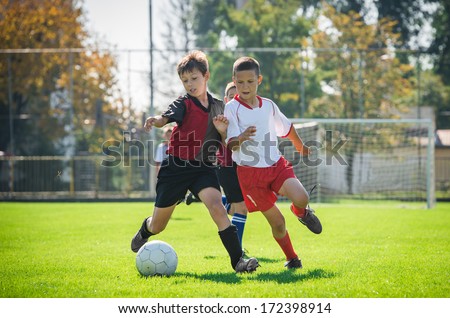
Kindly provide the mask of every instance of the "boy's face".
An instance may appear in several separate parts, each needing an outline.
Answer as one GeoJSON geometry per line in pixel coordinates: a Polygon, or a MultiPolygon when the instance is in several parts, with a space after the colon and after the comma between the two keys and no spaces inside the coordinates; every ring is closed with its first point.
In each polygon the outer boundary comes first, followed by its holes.
{"type": "Polygon", "coordinates": [[[229,89],[226,96],[224,96],[224,99],[225,103],[226,103],[233,99],[237,92],[236,87],[233,87],[229,89]]]}
{"type": "Polygon", "coordinates": [[[244,70],[242,71],[238,71],[234,73],[233,80],[235,84],[237,92],[241,100],[248,102],[251,104],[254,100],[257,94],[258,87],[262,80],[262,75],[257,76],[256,72],[253,70],[244,70]]]}
{"type": "Polygon", "coordinates": [[[204,76],[199,70],[195,69],[191,72],[187,72],[180,74],[180,78],[187,93],[194,97],[198,97],[205,93],[207,88],[207,82],[209,78],[209,71],[204,76]]]}

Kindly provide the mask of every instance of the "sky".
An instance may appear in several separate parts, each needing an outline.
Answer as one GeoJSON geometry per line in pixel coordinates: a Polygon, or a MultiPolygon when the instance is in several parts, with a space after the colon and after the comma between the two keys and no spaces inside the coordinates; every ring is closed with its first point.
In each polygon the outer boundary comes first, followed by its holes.
{"type": "MultiPolygon", "coordinates": [[[[88,30],[93,31],[101,36],[101,38],[107,40],[109,43],[116,44],[118,49],[148,49],[149,45],[149,0],[84,0],[84,10],[86,14],[88,22],[88,30]]],[[[152,6],[154,10],[157,5],[154,4],[152,6]]],[[[156,18],[158,15],[157,13],[152,15],[156,18]]]]}
{"type": "MultiPolygon", "coordinates": [[[[119,80],[122,91],[127,99],[131,98],[133,104],[138,111],[148,111],[150,103],[150,92],[148,78],[149,74],[150,62],[148,50],[149,46],[149,0],[83,0],[84,3],[83,8],[87,22],[86,28],[90,35],[94,35],[103,42],[106,42],[117,49],[119,68],[119,80]]],[[[161,18],[161,5],[164,1],[152,1],[153,33],[155,48],[161,41],[160,32],[163,22],[161,18]]]]}

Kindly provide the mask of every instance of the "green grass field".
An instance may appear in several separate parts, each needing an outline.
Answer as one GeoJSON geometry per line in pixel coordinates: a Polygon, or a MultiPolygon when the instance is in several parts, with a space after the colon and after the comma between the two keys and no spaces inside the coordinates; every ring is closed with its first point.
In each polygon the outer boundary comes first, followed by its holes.
{"type": "Polygon", "coordinates": [[[145,216],[151,215],[153,203],[2,203],[0,207],[0,298],[48,298],[118,298],[237,297],[288,298],[292,297],[335,298],[419,298],[450,298],[450,203],[438,203],[436,208],[427,211],[413,204],[404,205],[398,202],[348,202],[337,204],[313,204],[325,230],[321,235],[313,235],[290,214],[287,203],[278,204],[284,212],[292,241],[303,262],[303,270],[289,271],[283,267],[283,254],[271,235],[268,224],[259,212],[249,215],[244,236],[244,245],[251,255],[259,259],[261,266],[255,273],[237,275],[231,268],[228,257],[221,243],[215,226],[204,206],[198,203],[188,206],[181,204],[176,210],[166,230],[155,238],[169,243],[176,249],[179,259],[177,271],[172,277],[141,278],[135,267],[135,254],[129,250],[130,241],[145,216]]]}

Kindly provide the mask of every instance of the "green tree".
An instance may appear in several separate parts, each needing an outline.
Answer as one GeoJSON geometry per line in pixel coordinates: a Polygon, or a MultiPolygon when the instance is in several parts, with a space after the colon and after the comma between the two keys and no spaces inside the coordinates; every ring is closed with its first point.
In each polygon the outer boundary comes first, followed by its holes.
{"type": "Polygon", "coordinates": [[[89,38],[83,27],[83,12],[78,1],[51,0],[41,1],[16,1],[0,0],[0,41],[3,51],[0,57],[0,132],[0,150],[7,151],[10,147],[9,118],[9,108],[13,111],[15,154],[28,155],[60,154],[65,152],[60,141],[69,135],[76,136],[76,151],[99,151],[105,136],[119,138],[121,128],[125,127],[118,119],[128,112],[127,106],[122,104],[114,73],[116,66],[115,58],[105,51],[95,50],[96,45],[87,45],[89,38]],[[30,49],[35,51],[28,52],[20,51],[6,52],[5,49],[30,49]],[[77,52],[64,52],[64,48],[80,48],[77,52]],[[52,98],[59,94],[59,98],[52,98]],[[12,103],[8,100],[12,97],[12,103]]]}
{"type": "MultiPolygon", "coordinates": [[[[450,85],[450,13],[450,1],[446,0],[442,0],[438,10],[436,10],[433,21],[433,26],[435,30],[435,35],[428,51],[436,56],[435,65],[435,72],[441,76],[442,76],[443,81],[446,85],[450,85]]],[[[450,112],[450,107],[446,109],[450,112]]]]}
{"type": "Polygon", "coordinates": [[[236,58],[243,55],[250,55],[254,57],[260,62],[264,79],[260,89],[260,94],[276,101],[288,117],[300,116],[300,78],[301,50],[306,44],[306,40],[312,25],[311,19],[304,17],[299,1],[290,0],[286,1],[278,0],[269,1],[259,0],[248,0],[242,8],[236,8],[234,2],[211,0],[204,0],[195,2],[196,13],[194,27],[198,45],[226,50],[228,52],[210,52],[212,78],[210,86],[214,91],[222,92],[227,82],[231,80],[233,63],[236,58]],[[205,15],[201,8],[211,8],[214,3],[216,10],[205,15]],[[299,48],[295,51],[283,51],[283,48],[299,48]],[[266,48],[265,53],[251,48],[266,48]]]}
{"type": "Polygon", "coordinates": [[[401,47],[407,49],[424,49],[418,41],[418,37],[424,26],[426,24],[433,20],[433,16],[435,8],[443,0],[397,0],[399,1],[383,0],[372,1],[364,0],[332,0],[326,2],[332,6],[340,13],[347,14],[352,11],[358,13],[366,19],[373,21],[374,19],[378,20],[387,19],[397,22],[393,28],[394,32],[400,35],[401,43],[401,47]]]}
{"type": "MultiPolygon", "coordinates": [[[[439,114],[450,112],[450,106],[447,104],[438,105],[432,102],[436,100],[446,100],[450,83],[450,32],[450,2],[447,0],[402,0],[398,1],[384,0],[374,1],[370,2],[366,0],[348,0],[344,1],[328,1],[342,13],[347,13],[352,10],[358,12],[365,17],[374,16],[378,16],[378,20],[386,18],[397,22],[392,30],[400,35],[401,43],[401,47],[407,49],[421,50],[431,53],[432,59],[434,66],[433,71],[441,77],[442,81],[445,86],[439,85],[440,90],[432,90],[438,95],[432,98],[430,97],[422,99],[422,105],[434,105],[437,116],[436,124],[437,128],[449,128],[448,118],[441,118],[439,114]],[[427,24],[431,24],[433,31],[426,33],[422,32],[427,24]],[[371,3],[373,6],[369,11],[367,8],[367,3],[371,3]],[[428,38],[428,41],[422,42],[422,37],[428,38]]],[[[424,77],[423,85],[429,88],[436,83],[434,78],[430,77],[429,74],[424,77]],[[432,80],[430,83],[424,82],[428,79],[432,80]]],[[[408,55],[405,54],[402,59],[405,64],[408,60],[408,55]]]]}
{"type": "MultiPolygon", "coordinates": [[[[163,61],[163,63],[155,63],[155,67],[158,75],[156,80],[154,80],[153,84],[159,100],[166,100],[169,104],[180,92],[181,82],[179,86],[173,85],[167,85],[167,83],[178,83],[179,81],[176,71],[176,67],[182,55],[193,49],[195,46],[194,33],[193,35],[191,16],[193,12],[191,0],[171,0],[166,3],[166,9],[163,14],[164,28],[159,29],[164,40],[162,49],[156,53],[155,61],[163,61]]],[[[159,105],[164,109],[168,105],[159,105]]]]}
{"type": "Polygon", "coordinates": [[[329,26],[321,30],[317,24],[317,32],[312,35],[313,46],[317,49],[326,49],[318,52],[314,61],[318,67],[322,69],[322,83],[328,87],[331,92],[311,102],[310,107],[311,115],[321,117],[365,118],[391,117],[407,106],[403,101],[404,97],[413,95],[413,68],[408,64],[402,64],[393,51],[385,48],[394,48],[400,37],[393,30],[395,22],[382,18],[377,25],[369,25],[365,24],[360,14],[351,11],[347,14],[338,14],[332,6],[325,6],[323,13],[329,20],[329,26]]]}
{"type": "Polygon", "coordinates": [[[434,74],[431,70],[421,73],[421,82],[422,82],[420,95],[421,101],[421,105],[427,106],[431,106],[435,110],[436,118],[436,128],[441,129],[450,129],[449,117],[450,109],[450,86],[444,84],[441,76],[434,74]]]}
{"type": "MultiPolygon", "coordinates": [[[[414,81],[413,73],[414,69],[411,65],[402,63],[393,50],[399,41],[399,35],[393,31],[396,22],[381,18],[376,25],[367,25],[359,13],[351,11],[347,14],[337,12],[333,6],[324,6],[323,13],[328,20],[327,27],[317,25],[317,32],[312,35],[313,44],[316,49],[337,48],[333,50],[318,51],[314,63],[323,70],[322,84],[328,88],[328,93],[310,103],[311,115],[322,117],[365,118],[392,118],[409,105],[407,99],[413,95],[414,81]]],[[[383,131],[372,131],[376,128],[358,125],[346,125],[348,131],[341,131],[342,135],[335,137],[347,139],[350,134],[354,140],[361,140],[371,134],[365,134],[365,130],[371,130],[374,134],[377,143],[390,145],[389,136],[385,135],[383,131]]],[[[347,144],[344,151],[348,165],[346,169],[346,178],[349,194],[353,193],[354,161],[358,153],[363,153],[362,143],[350,140],[347,144]]]]}

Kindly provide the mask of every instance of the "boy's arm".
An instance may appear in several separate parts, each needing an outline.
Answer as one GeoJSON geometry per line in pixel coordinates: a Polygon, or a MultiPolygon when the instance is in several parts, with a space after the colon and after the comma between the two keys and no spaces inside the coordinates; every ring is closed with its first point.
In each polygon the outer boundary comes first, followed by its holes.
{"type": "Polygon", "coordinates": [[[286,137],[287,138],[293,143],[293,145],[297,151],[298,152],[303,155],[307,155],[310,154],[310,149],[306,146],[304,144],[294,127],[293,125],[292,125],[288,134],[286,137]]]}
{"type": "Polygon", "coordinates": [[[153,126],[159,128],[160,128],[166,125],[167,124],[169,119],[160,115],[156,116],[147,118],[145,122],[144,127],[147,132],[149,132],[153,126]]]}
{"type": "Polygon", "coordinates": [[[252,137],[255,136],[256,132],[256,127],[254,126],[250,126],[243,132],[238,136],[229,139],[227,146],[231,151],[235,151],[238,150],[242,143],[247,140],[252,140],[252,137]]]}

